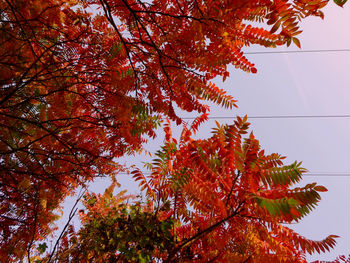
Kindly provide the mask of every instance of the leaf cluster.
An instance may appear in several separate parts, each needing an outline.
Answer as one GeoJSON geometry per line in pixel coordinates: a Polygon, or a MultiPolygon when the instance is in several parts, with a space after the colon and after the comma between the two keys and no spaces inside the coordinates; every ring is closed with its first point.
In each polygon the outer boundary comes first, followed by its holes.
{"type": "Polygon", "coordinates": [[[98,244],[105,244],[105,240],[97,240],[95,245],[82,245],[86,254],[95,253],[92,258],[97,261],[110,253],[116,255],[115,261],[124,262],[118,255],[123,255],[123,259],[131,262],[148,248],[148,238],[144,239],[144,235],[152,238],[155,249],[146,253],[150,262],[191,262],[195,260],[199,262],[215,261],[220,262],[306,262],[305,257],[306,253],[325,252],[334,247],[336,236],[331,235],[320,241],[314,241],[301,236],[286,225],[300,220],[314,209],[320,200],[320,193],[328,190],[324,187],[314,183],[299,187],[292,187],[300,181],[305,170],[298,162],[283,166],[283,157],[277,154],[266,155],[260,148],[259,143],[252,134],[246,135],[249,127],[246,117],[236,119],[233,125],[219,125],[214,129],[211,137],[207,139],[193,139],[190,134],[195,131],[185,127],[179,142],[172,137],[169,124],[165,126],[166,140],[165,144],[157,154],[153,162],[148,166],[151,170],[150,175],[145,175],[139,170],[133,172],[134,178],[145,192],[148,204],[125,207],[125,205],[118,206],[117,210],[101,209],[96,203],[101,202],[109,204],[115,202],[115,197],[92,198],[88,215],[83,217],[84,227],[78,243],[87,243],[101,235],[96,229],[112,232],[117,236],[121,235],[120,246],[105,250],[99,255],[87,247],[94,247],[98,244]],[[127,241],[131,250],[127,251],[123,245],[127,241]],[[126,220],[134,225],[126,227],[126,220]],[[112,218],[112,224],[105,223],[112,218]],[[91,239],[84,238],[91,233],[91,239]],[[97,209],[92,214],[93,206],[97,209]],[[125,235],[124,229],[130,231],[125,235]]]}

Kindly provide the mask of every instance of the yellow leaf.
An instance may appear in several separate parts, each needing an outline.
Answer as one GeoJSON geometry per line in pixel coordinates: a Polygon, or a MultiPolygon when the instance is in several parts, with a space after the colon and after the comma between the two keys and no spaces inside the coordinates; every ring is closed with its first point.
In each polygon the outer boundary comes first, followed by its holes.
{"type": "Polygon", "coordinates": [[[43,209],[46,209],[47,205],[47,199],[46,198],[42,198],[40,201],[40,205],[41,205],[43,209]]]}

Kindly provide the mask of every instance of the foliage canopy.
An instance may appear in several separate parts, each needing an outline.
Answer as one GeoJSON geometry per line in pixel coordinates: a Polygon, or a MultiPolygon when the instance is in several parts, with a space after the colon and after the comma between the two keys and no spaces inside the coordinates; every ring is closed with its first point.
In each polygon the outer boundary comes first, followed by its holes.
{"type": "MultiPolygon", "coordinates": [[[[182,110],[203,114],[203,121],[209,109],[205,101],[211,101],[228,108],[236,107],[235,100],[211,81],[220,75],[224,79],[228,77],[227,66],[231,64],[247,72],[256,73],[256,67],[246,59],[241,49],[246,46],[256,44],[268,47],[293,43],[300,46],[297,36],[301,31],[298,23],[308,16],[323,16],[321,9],[329,1],[281,0],[212,0],[208,1],[162,0],[147,1],[135,0],[3,0],[0,4],[0,166],[0,256],[6,261],[22,260],[27,254],[28,261],[34,243],[45,238],[55,228],[53,223],[58,217],[55,212],[66,196],[72,195],[79,185],[83,186],[96,177],[114,174],[121,168],[113,159],[140,150],[147,137],[154,137],[161,118],[166,117],[181,124],[182,120],[175,111],[175,105],[182,110]]],[[[281,216],[278,209],[265,207],[280,207],[285,202],[271,204],[261,197],[256,197],[260,206],[281,216]]],[[[146,220],[147,214],[141,213],[134,207],[127,213],[134,213],[138,220],[146,220]]],[[[339,6],[346,1],[335,1],[339,6]]],[[[181,188],[186,181],[177,183],[181,188]]]]}
{"type": "Polygon", "coordinates": [[[313,183],[300,187],[292,187],[300,181],[305,170],[297,163],[283,165],[283,157],[277,154],[266,155],[251,132],[248,137],[244,137],[249,125],[246,120],[238,118],[233,125],[219,125],[213,131],[213,135],[207,139],[191,139],[191,131],[185,128],[179,141],[172,138],[169,125],[165,125],[166,139],[165,145],[158,152],[152,163],[148,165],[151,174],[143,174],[139,169],[132,172],[135,179],[146,192],[146,201],[142,203],[126,201],[128,197],[123,192],[113,195],[116,180],[102,195],[90,194],[85,195],[85,209],[80,212],[83,227],[77,232],[72,231],[64,237],[62,244],[55,255],[49,254],[53,262],[150,262],[236,262],[306,262],[305,257],[306,253],[324,252],[334,247],[336,236],[331,235],[320,241],[312,241],[296,233],[285,225],[293,222],[297,222],[312,211],[320,200],[319,192],[328,191],[325,187],[313,183]]]}

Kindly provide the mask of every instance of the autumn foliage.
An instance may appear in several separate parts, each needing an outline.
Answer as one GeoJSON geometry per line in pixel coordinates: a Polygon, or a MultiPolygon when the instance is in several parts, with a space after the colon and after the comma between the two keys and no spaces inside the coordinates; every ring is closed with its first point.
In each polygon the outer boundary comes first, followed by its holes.
{"type": "Polygon", "coordinates": [[[243,55],[242,48],[254,44],[270,47],[292,43],[301,46],[296,36],[300,33],[299,22],[307,16],[322,16],[321,9],[328,1],[245,0],[211,1],[186,1],[94,0],[2,0],[0,4],[0,126],[0,257],[5,261],[22,260],[25,256],[29,260],[34,243],[47,237],[54,227],[53,222],[58,218],[56,210],[66,196],[73,195],[76,188],[99,176],[111,175],[120,169],[113,159],[140,150],[147,137],[153,137],[162,117],[166,117],[180,124],[182,120],[175,111],[175,106],[182,110],[206,114],[209,109],[204,101],[211,101],[228,108],[235,107],[235,100],[212,82],[213,78],[220,76],[224,79],[228,77],[227,66],[231,64],[245,71],[255,73],[257,68],[243,55]],[[263,24],[261,28],[252,24],[263,24]]]}
{"type": "Polygon", "coordinates": [[[219,262],[306,262],[305,257],[306,253],[324,252],[335,246],[335,236],[329,236],[321,241],[309,240],[288,228],[286,224],[298,221],[310,213],[320,200],[320,193],[327,189],[314,183],[299,187],[292,186],[300,181],[305,170],[297,163],[283,165],[283,157],[277,154],[266,155],[252,133],[245,138],[249,124],[246,120],[238,118],[233,125],[218,125],[213,131],[213,135],[207,139],[191,139],[191,130],[185,128],[179,141],[173,139],[169,125],[165,125],[166,139],[165,145],[157,153],[152,163],[146,166],[150,169],[150,174],[144,174],[139,170],[135,170],[132,174],[146,194],[146,200],[142,203],[134,201],[123,192],[113,195],[113,190],[117,183],[115,179],[103,195],[87,194],[85,198],[85,210],[80,212],[83,226],[76,234],[72,229],[66,235],[62,244],[52,259],[58,262],[132,262],[219,262]]]}

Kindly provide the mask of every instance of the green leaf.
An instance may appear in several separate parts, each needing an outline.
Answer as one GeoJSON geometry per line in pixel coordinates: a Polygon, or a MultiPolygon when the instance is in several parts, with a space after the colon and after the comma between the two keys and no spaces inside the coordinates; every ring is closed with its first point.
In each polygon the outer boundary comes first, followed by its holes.
{"type": "Polygon", "coordinates": [[[46,251],[47,247],[47,245],[44,241],[44,243],[39,244],[38,249],[39,253],[42,254],[46,251]]]}
{"type": "Polygon", "coordinates": [[[273,202],[271,201],[263,200],[262,204],[266,209],[272,217],[273,216],[279,211],[276,211],[276,208],[273,202]]]}
{"type": "Polygon", "coordinates": [[[122,43],[114,43],[110,49],[110,53],[111,59],[114,59],[121,49],[122,45],[122,43]]]}
{"type": "Polygon", "coordinates": [[[296,200],[292,198],[291,198],[287,200],[288,204],[292,207],[297,207],[295,206],[299,205],[299,202],[296,200]]]}
{"type": "Polygon", "coordinates": [[[145,255],[142,253],[140,254],[139,255],[139,261],[137,262],[141,263],[145,263],[150,262],[150,257],[149,255],[145,255]]]}
{"type": "Polygon", "coordinates": [[[343,5],[348,1],[346,0],[334,0],[334,3],[341,7],[343,7],[343,5]]]}

